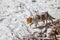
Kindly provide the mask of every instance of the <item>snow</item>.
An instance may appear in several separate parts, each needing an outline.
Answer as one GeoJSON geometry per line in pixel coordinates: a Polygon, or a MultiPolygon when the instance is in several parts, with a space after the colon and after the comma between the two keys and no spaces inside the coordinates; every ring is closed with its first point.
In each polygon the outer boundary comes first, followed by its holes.
{"type": "MultiPolygon", "coordinates": [[[[13,36],[15,37],[15,35],[19,35],[19,37],[22,39],[22,38],[25,35],[31,34],[27,31],[27,27],[31,33],[32,33],[36,31],[39,32],[39,29],[33,29],[33,27],[31,28],[29,27],[29,25],[27,24],[26,23],[25,20],[27,17],[31,16],[30,10],[32,12],[32,15],[36,14],[36,13],[41,13],[42,11],[48,11],[50,15],[57,19],[60,18],[60,9],[57,9],[57,7],[60,7],[60,0],[36,0],[36,2],[31,2],[31,0],[0,0],[0,40],[13,40],[13,36]],[[12,32],[14,32],[14,35],[11,34],[12,32]],[[21,8],[20,8],[20,5],[21,5],[21,8]],[[26,7],[28,7],[26,8],[26,7]],[[27,8],[28,8],[28,9],[27,8]],[[12,31],[13,30],[13,31],[12,31]]],[[[16,40],[18,40],[17,38],[16,40]]],[[[41,24],[40,25],[41,25],[41,24]]]]}

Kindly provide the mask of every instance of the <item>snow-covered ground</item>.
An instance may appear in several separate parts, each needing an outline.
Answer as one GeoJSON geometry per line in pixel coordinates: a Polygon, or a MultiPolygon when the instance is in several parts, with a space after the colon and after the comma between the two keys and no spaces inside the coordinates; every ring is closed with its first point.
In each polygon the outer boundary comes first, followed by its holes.
{"type": "Polygon", "coordinates": [[[36,29],[37,30],[35,30],[31,28],[30,28],[28,24],[26,24],[25,19],[30,16],[31,16],[31,13],[33,15],[37,13],[40,13],[44,11],[48,11],[50,15],[57,19],[58,18],[60,18],[60,0],[36,0],[36,2],[32,2],[31,0],[0,0],[0,40],[18,40],[18,39],[14,37],[18,36],[22,39],[23,34],[24,35],[28,35],[30,30],[31,34],[32,33],[35,31],[40,31],[36,29]],[[29,29],[29,31],[26,30],[29,29]],[[13,33],[15,34],[12,34],[13,33]]]}

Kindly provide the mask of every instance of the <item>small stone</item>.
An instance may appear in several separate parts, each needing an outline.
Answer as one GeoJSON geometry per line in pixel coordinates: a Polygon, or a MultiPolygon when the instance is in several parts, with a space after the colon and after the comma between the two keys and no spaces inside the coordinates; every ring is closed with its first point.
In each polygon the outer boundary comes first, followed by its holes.
{"type": "Polygon", "coordinates": [[[57,9],[60,9],[60,7],[57,7],[57,9]]]}
{"type": "Polygon", "coordinates": [[[36,2],[36,0],[32,0],[32,2],[36,2]]]}

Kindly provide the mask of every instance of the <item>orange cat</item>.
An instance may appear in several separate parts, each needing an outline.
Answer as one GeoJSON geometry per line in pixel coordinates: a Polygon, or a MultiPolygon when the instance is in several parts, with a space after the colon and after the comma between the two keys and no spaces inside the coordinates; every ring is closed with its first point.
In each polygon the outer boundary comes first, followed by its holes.
{"type": "Polygon", "coordinates": [[[51,20],[53,22],[52,18],[53,19],[56,19],[54,18],[47,13],[49,12],[42,12],[41,16],[40,14],[32,15],[34,16],[30,17],[26,18],[26,21],[28,25],[29,23],[31,27],[32,24],[35,24],[36,28],[39,21],[40,23],[41,21],[45,22],[45,20],[51,20]]]}

